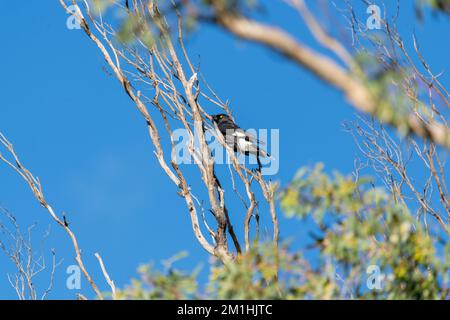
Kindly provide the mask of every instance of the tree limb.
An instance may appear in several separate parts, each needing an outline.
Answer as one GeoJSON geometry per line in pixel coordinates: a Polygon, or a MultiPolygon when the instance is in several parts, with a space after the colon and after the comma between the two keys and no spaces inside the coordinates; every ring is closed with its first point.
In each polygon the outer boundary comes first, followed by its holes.
{"type": "MultiPolygon", "coordinates": [[[[373,96],[369,89],[347,70],[328,57],[310,48],[296,39],[287,32],[277,27],[268,25],[227,11],[222,9],[216,5],[216,22],[228,31],[240,38],[258,43],[278,52],[306,69],[326,83],[329,84],[343,93],[351,105],[357,110],[371,115],[376,117],[385,123],[398,128],[400,124],[393,114],[387,114],[380,115],[377,98],[373,96]]],[[[415,115],[411,114],[405,120],[410,132],[422,138],[429,138],[435,143],[449,149],[450,147],[450,130],[444,125],[435,121],[426,122],[415,115]]]]}

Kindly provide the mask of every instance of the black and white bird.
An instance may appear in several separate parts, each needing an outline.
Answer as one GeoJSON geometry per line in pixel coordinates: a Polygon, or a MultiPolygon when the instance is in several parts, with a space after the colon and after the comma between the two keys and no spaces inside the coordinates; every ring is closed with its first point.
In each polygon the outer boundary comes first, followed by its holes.
{"type": "Polygon", "coordinates": [[[264,144],[253,135],[245,131],[235,124],[231,117],[226,114],[219,114],[211,116],[217,126],[218,130],[222,133],[228,146],[236,152],[247,155],[254,155],[256,158],[259,166],[258,170],[260,171],[262,166],[260,159],[260,157],[266,158],[270,156],[265,150],[261,149],[260,145],[264,144]]]}

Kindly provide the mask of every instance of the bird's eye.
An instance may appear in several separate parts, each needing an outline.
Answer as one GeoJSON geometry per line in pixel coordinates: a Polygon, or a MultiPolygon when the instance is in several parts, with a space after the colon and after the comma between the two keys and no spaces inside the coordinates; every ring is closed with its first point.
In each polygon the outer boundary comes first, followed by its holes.
{"type": "Polygon", "coordinates": [[[223,117],[223,115],[220,115],[219,118],[222,119],[223,117]]]}

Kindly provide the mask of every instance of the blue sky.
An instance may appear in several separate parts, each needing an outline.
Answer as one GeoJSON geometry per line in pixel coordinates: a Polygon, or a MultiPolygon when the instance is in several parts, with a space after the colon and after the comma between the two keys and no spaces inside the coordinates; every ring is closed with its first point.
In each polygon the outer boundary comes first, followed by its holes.
{"type": "MultiPolygon", "coordinates": [[[[106,72],[107,66],[97,49],[81,31],[68,30],[65,25],[67,17],[57,1],[28,1],[26,5],[18,1],[0,1],[0,34],[3,44],[0,53],[1,78],[0,115],[0,129],[13,143],[22,160],[41,181],[48,201],[58,212],[65,211],[79,239],[86,265],[103,290],[107,290],[93,253],[100,252],[112,277],[120,287],[129,282],[139,264],[151,261],[158,262],[186,249],[190,255],[179,264],[190,270],[202,262],[207,267],[208,256],[194,238],[184,203],[157,164],[143,121],[115,79],[106,72]]],[[[273,178],[285,185],[301,166],[324,162],[327,168],[349,173],[353,168],[353,161],[358,152],[351,136],[342,129],[342,121],[354,119],[355,112],[344,100],[340,94],[282,57],[261,47],[236,39],[214,27],[203,26],[190,39],[187,46],[192,55],[200,57],[201,71],[222,98],[230,100],[235,119],[241,127],[280,128],[280,172],[273,178]]],[[[34,234],[39,247],[39,238],[50,225],[51,233],[44,246],[46,254],[54,247],[58,258],[64,259],[55,276],[57,286],[49,298],[73,298],[76,292],[65,289],[66,267],[74,262],[74,255],[67,236],[55,225],[33,197],[26,184],[4,165],[0,165],[0,205],[13,213],[24,230],[35,221],[39,224],[34,234]]],[[[450,43],[443,39],[444,30],[449,30],[448,20],[428,17],[422,26],[414,21],[411,2],[405,1],[402,6],[400,25],[402,32],[415,31],[425,55],[435,70],[445,70],[448,66],[450,43]]],[[[311,39],[295,14],[283,5],[272,5],[269,18],[295,33],[309,44],[311,39]]],[[[4,274],[15,271],[12,264],[0,253],[0,298],[15,298],[15,294],[4,274]]],[[[281,235],[284,239],[301,234],[303,224],[281,219],[281,235]]],[[[82,292],[92,297],[87,282],[83,279],[82,292]]],[[[232,220],[241,221],[242,212],[232,212],[232,220]]],[[[44,284],[46,275],[37,283],[44,284]]]]}

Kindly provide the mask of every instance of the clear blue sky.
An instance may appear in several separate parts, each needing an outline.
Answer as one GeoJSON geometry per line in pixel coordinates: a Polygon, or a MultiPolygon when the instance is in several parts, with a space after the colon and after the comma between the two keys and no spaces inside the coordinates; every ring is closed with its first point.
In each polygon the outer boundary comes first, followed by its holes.
{"type": "MultiPolygon", "coordinates": [[[[139,264],[151,261],[158,262],[186,249],[191,254],[178,265],[191,270],[202,261],[206,269],[208,256],[195,240],[184,204],[154,158],[144,123],[115,79],[106,73],[107,66],[96,48],[81,31],[69,31],[65,25],[67,16],[56,1],[0,1],[0,34],[2,41],[0,53],[1,76],[0,81],[0,129],[14,144],[23,161],[41,180],[47,199],[58,212],[65,211],[79,239],[88,268],[103,290],[107,290],[94,256],[94,252],[100,252],[111,275],[119,287],[129,282],[139,264]]],[[[342,121],[354,119],[354,110],[347,105],[340,94],[283,58],[258,46],[238,40],[213,27],[202,27],[188,42],[188,49],[193,56],[199,55],[203,73],[222,98],[229,99],[237,122],[243,127],[280,128],[281,137],[280,156],[280,173],[273,178],[286,185],[299,167],[322,161],[329,170],[336,169],[348,174],[353,168],[353,160],[358,152],[351,136],[342,129],[342,121]]],[[[39,225],[34,235],[38,248],[40,235],[51,225],[51,233],[44,246],[45,253],[54,247],[58,257],[64,259],[55,276],[56,287],[50,298],[73,298],[75,292],[65,289],[66,267],[74,262],[73,250],[66,235],[57,227],[33,197],[26,184],[4,165],[0,165],[0,205],[13,212],[24,230],[35,221],[39,225]]],[[[448,70],[450,43],[444,40],[449,30],[448,20],[427,16],[426,23],[420,26],[414,21],[411,1],[402,1],[400,25],[403,31],[415,31],[427,59],[436,70],[448,70]]],[[[270,6],[270,19],[297,33],[309,44],[311,39],[294,13],[283,5],[270,6]]],[[[4,274],[14,272],[13,264],[0,252],[0,298],[16,298],[4,274]]],[[[281,219],[281,235],[284,239],[302,234],[302,224],[281,219]]],[[[81,291],[92,297],[87,282],[83,279],[81,291]]],[[[234,221],[242,221],[241,212],[232,212],[234,221]]],[[[443,82],[448,85],[448,75],[443,82]]]]}

